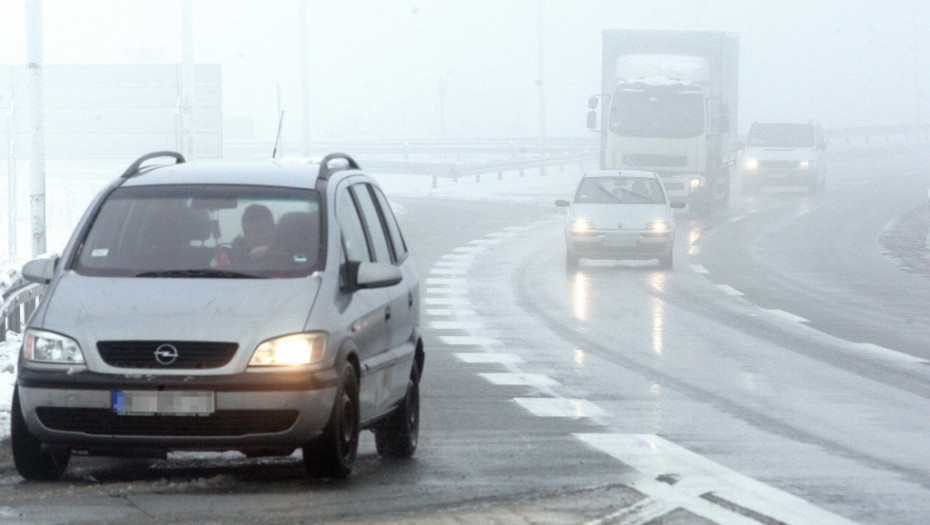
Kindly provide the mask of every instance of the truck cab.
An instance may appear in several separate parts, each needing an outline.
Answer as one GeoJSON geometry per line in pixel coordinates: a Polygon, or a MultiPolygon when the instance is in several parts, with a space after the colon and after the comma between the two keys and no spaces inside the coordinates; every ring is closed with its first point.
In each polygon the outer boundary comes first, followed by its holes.
{"type": "Polygon", "coordinates": [[[751,125],[746,144],[742,149],[739,163],[744,195],[755,195],[764,186],[804,186],[812,193],[821,191],[825,188],[826,166],[824,159],[826,142],[821,125],[815,121],[804,123],[782,122],[765,122],[757,121],[751,125]]]}

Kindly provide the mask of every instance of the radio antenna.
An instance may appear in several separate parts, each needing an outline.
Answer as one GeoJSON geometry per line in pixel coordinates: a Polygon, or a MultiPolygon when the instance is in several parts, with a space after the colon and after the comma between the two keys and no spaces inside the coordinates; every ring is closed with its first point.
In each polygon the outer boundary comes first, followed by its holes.
{"type": "Polygon", "coordinates": [[[282,132],[283,121],[284,115],[284,110],[281,110],[279,119],[279,123],[276,138],[272,155],[272,159],[277,158],[277,152],[279,148],[282,132]]]}

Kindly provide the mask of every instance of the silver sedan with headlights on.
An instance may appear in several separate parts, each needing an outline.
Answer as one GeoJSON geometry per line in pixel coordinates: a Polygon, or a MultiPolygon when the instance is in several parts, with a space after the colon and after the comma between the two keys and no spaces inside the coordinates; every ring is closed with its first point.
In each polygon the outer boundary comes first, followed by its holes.
{"type": "Polygon", "coordinates": [[[580,259],[637,260],[657,259],[661,268],[673,267],[673,251],[675,228],[672,208],[684,208],[684,203],[670,203],[667,194],[659,176],[652,172],[635,171],[601,170],[583,174],[571,201],[557,199],[556,206],[568,208],[565,230],[566,248],[566,265],[570,268],[577,268],[580,259]]]}
{"type": "Polygon", "coordinates": [[[383,190],[349,156],[334,153],[318,161],[187,162],[176,152],[158,152],[141,157],[94,199],[61,255],[26,262],[23,277],[48,287],[25,329],[11,409],[11,449],[17,471],[28,480],[55,480],[65,472],[71,453],[87,455],[165,457],[169,452],[189,450],[239,451],[248,456],[288,455],[300,448],[308,474],[344,478],[354,469],[360,429],[372,429],[380,456],[408,459],[416,449],[419,424],[419,383],[425,359],[419,328],[419,278],[383,190]],[[174,162],[152,166],[150,161],[161,156],[174,162]]]}

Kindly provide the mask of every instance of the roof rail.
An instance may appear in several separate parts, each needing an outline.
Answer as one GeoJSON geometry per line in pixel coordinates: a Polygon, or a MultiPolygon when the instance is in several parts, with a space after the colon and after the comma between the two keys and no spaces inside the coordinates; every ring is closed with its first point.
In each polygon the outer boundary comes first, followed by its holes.
{"type": "Polygon", "coordinates": [[[163,157],[171,157],[176,160],[175,164],[185,163],[186,161],[182,154],[172,151],[157,151],[159,152],[154,152],[141,156],[128,167],[120,177],[124,179],[128,178],[138,173],[142,164],[146,161],[154,158],[163,157]]]}
{"type": "Polygon", "coordinates": [[[354,159],[347,154],[343,153],[333,153],[328,155],[327,155],[319,162],[320,168],[318,178],[318,180],[327,181],[330,176],[335,172],[345,169],[361,169],[354,159]],[[337,159],[342,159],[347,161],[347,167],[338,166],[330,169],[329,162],[337,159]]]}

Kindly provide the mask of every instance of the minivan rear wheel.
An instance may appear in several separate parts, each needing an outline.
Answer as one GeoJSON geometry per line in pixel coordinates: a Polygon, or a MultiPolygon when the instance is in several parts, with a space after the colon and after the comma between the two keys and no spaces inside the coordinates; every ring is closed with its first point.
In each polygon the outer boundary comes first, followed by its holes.
{"type": "Polygon", "coordinates": [[[412,457],[416,449],[418,440],[420,399],[419,398],[419,373],[417,364],[414,360],[408,381],[405,397],[393,413],[381,422],[374,428],[376,447],[379,455],[386,458],[405,459],[412,457]]]}
{"type": "Polygon", "coordinates": [[[29,432],[22,411],[17,387],[14,391],[11,406],[11,448],[16,469],[24,479],[34,481],[53,481],[59,479],[66,469],[70,458],[70,450],[62,451],[43,451],[41,442],[29,432]]]}
{"type": "Polygon", "coordinates": [[[303,459],[306,471],[313,476],[336,478],[346,478],[351,473],[356,461],[359,438],[359,395],[357,375],[351,363],[347,363],[343,370],[331,415],[322,435],[312,441],[303,447],[303,459]]]}

